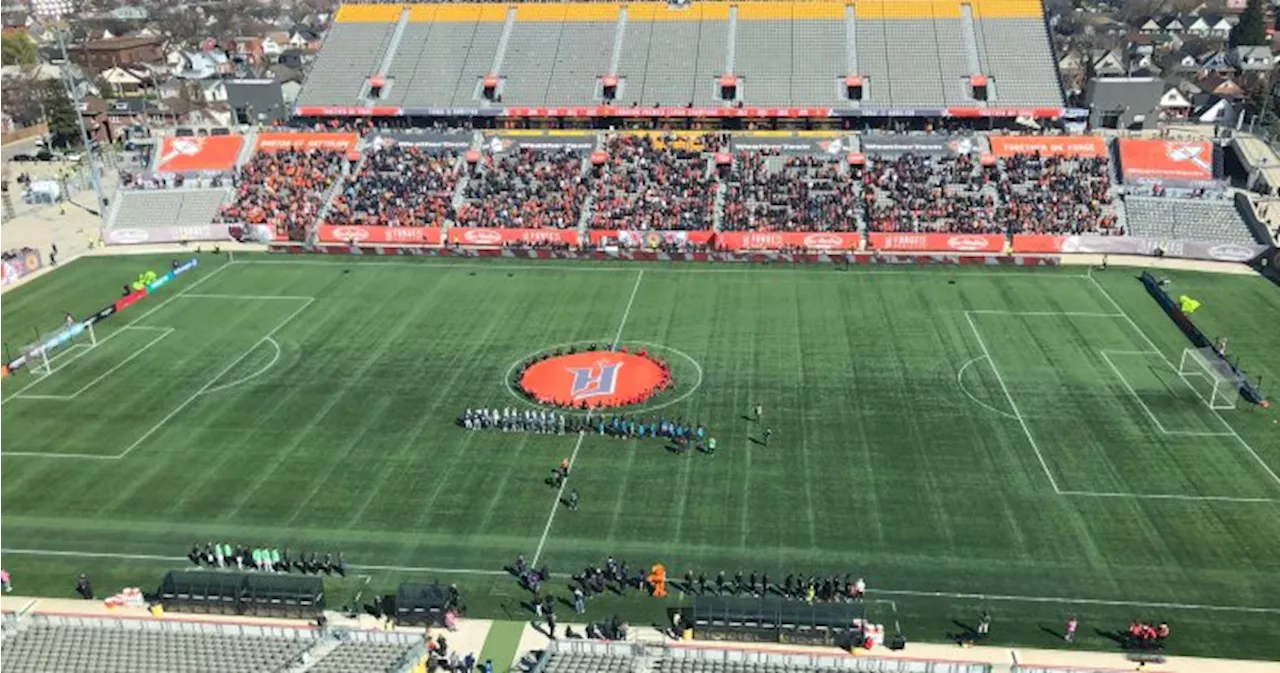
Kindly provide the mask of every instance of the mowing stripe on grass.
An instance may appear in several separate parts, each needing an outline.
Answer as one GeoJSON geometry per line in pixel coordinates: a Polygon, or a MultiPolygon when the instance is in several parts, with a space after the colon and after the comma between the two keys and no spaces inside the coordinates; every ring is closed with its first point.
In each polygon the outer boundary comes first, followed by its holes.
{"type": "Polygon", "coordinates": [[[481,663],[487,660],[492,660],[495,671],[506,672],[512,670],[518,651],[526,622],[494,621],[491,626],[477,661],[481,663]]]}

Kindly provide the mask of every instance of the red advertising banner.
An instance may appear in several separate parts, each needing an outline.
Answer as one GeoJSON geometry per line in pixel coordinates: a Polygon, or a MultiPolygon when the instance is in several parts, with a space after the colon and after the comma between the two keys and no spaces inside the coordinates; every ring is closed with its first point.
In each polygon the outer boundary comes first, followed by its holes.
{"type": "Polygon", "coordinates": [[[326,149],[346,151],[356,147],[359,139],[358,133],[330,132],[265,132],[259,134],[255,148],[258,151],[264,151],[271,152],[286,149],[326,149]]]}
{"type": "Polygon", "coordinates": [[[399,226],[321,225],[318,229],[319,237],[322,242],[335,242],[365,244],[384,243],[405,244],[438,245],[442,243],[442,229],[431,227],[407,227],[399,226]]]}
{"type": "Polygon", "coordinates": [[[720,249],[735,250],[778,250],[786,248],[795,248],[811,251],[815,250],[846,251],[855,250],[859,247],[861,234],[854,232],[722,232],[715,235],[715,246],[720,249]]]}
{"type": "Polygon", "coordinates": [[[958,118],[984,118],[995,117],[1004,118],[1027,117],[1038,119],[1055,119],[1064,115],[1064,108],[999,108],[953,107],[946,109],[946,116],[958,118]]]}
{"type": "Polygon", "coordinates": [[[1147,183],[1167,181],[1182,182],[1211,182],[1214,178],[1212,143],[1208,141],[1171,141],[1156,139],[1128,138],[1119,140],[1119,156],[1125,182],[1147,183]]]}
{"type": "Polygon", "coordinates": [[[1012,243],[1014,253],[1054,254],[1062,252],[1064,245],[1069,237],[1060,235],[1014,234],[1012,243]]]}
{"type": "Polygon", "coordinates": [[[990,141],[993,153],[999,157],[1038,154],[1045,156],[1058,156],[1092,158],[1107,156],[1107,144],[1105,139],[1097,136],[990,136],[990,141]]]}
{"type": "Polygon", "coordinates": [[[506,228],[468,228],[456,227],[449,230],[449,243],[464,246],[498,247],[509,244],[540,244],[553,243],[575,245],[579,243],[577,229],[528,229],[506,228]]]}
{"type": "Polygon", "coordinates": [[[117,300],[114,305],[116,312],[122,311],[126,308],[136,303],[146,296],[148,292],[146,288],[142,288],[134,291],[117,300]]]}
{"type": "Polygon", "coordinates": [[[876,232],[868,234],[870,247],[875,250],[895,251],[944,252],[962,252],[969,253],[976,252],[999,253],[1004,251],[1007,238],[1001,234],[918,233],[891,233],[876,232]]]}
{"type": "Polygon", "coordinates": [[[230,171],[234,166],[244,143],[244,137],[237,135],[189,137],[166,136],[163,140],[159,159],[156,165],[157,172],[181,173],[202,172],[221,172],[230,171]]]}
{"type": "Polygon", "coordinates": [[[295,113],[300,116],[321,116],[325,117],[336,116],[361,116],[376,117],[399,116],[404,115],[404,111],[401,107],[387,106],[299,106],[295,113]]]}

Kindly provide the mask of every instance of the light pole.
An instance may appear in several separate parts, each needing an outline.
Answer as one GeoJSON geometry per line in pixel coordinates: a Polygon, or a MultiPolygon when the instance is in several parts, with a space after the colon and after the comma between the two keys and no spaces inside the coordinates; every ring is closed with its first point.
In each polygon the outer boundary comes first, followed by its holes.
{"type": "Polygon", "coordinates": [[[85,155],[89,163],[91,181],[96,199],[96,209],[103,227],[106,226],[107,209],[102,189],[100,165],[95,154],[81,111],[81,102],[75,86],[72,84],[68,66],[70,61],[62,29],[58,24],[64,16],[70,16],[74,13],[73,0],[29,0],[31,13],[36,16],[50,19],[57,38],[61,56],[65,64],[62,70],[64,88],[74,110],[83,143],[85,155]]]}

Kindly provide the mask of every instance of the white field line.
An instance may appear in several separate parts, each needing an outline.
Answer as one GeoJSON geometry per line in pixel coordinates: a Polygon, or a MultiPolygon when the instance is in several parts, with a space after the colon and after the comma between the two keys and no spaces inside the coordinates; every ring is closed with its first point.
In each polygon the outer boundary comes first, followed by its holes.
{"type": "Polygon", "coordinates": [[[1031,432],[1025,419],[1018,408],[994,361],[986,344],[970,313],[966,311],[965,316],[974,334],[996,377],[999,384],[1007,399],[1014,414],[1030,443],[1055,493],[1062,493],[1034,437],[1031,432]]]}
{"type": "Polygon", "coordinates": [[[1098,351],[1105,362],[1112,370],[1120,381],[1142,408],[1161,433],[1172,436],[1213,437],[1229,437],[1231,433],[1215,432],[1203,432],[1170,430],[1165,427],[1133,387],[1105,350],[1098,351]]]}
{"type": "Polygon", "coordinates": [[[313,303],[315,299],[309,299],[279,323],[250,348],[233,360],[200,388],[149,430],[117,456],[118,460],[124,458],[138,446],[169,422],[173,418],[212,386],[223,376],[251,354],[260,345],[263,340],[268,339],[294,319],[299,314],[313,303]]]}
{"type": "MultiPolygon", "coordinates": [[[[532,566],[536,567],[544,548],[555,517],[560,508],[564,492],[570,477],[566,476],[561,482],[538,544],[532,559],[532,566]]],[[[622,335],[629,318],[637,294],[644,277],[644,270],[640,270],[632,289],[617,331],[611,346],[615,350],[621,340],[622,335]]],[[[570,475],[581,447],[585,441],[586,431],[584,428],[579,434],[569,459],[570,475]]],[[[587,419],[591,417],[591,410],[588,410],[587,419]]]]}
{"type": "Polygon", "coordinates": [[[1017,417],[1006,411],[997,409],[978,398],[969,391],[963,382],[963,377],[964,373],[970,366],[979,361],[986,359],[986,356],[977,356],[964,363],[957,374],[957,381],[958,385],[964,394],[977,404],[997,414],[1016,421],[1017,417]]]}
{"type": "MultiPolygon", "coordinates": [[[[1176,372],[1178,368],[1137,324],[1132,318],[1094,277],[1091,272],[1086,277],[1095,287],[1121,315],[1121,316],[1146,343],[1152,350],[1158,352],[1171,369],[1176,372]]],[[[1280,477],[1260,456],[1254,449],[1223,417],[1218,410],[1210,408],[1211,412],[1237,441],[1276,483],[1280,485],[1280,477]]],[[[1195,392],[1193,387],[1187,382],[1188,387],[1195,392]]]]}
{"type": "Polygon", "coordinates": [[[979,309],[981,310],[969,310],[968,313],[977,314],[1031,317],[1070,317],[1093,318],[1122,318],[1120,314],[1112,313],[1086,312],[1054,311],[1025,311],[993,310],[979,309]]]}
{"type": "Polygon", "coordinates": [[[31,399],[60,400],[65,401],[74,397],[74,395],[28,395],[23,393],[39,383],[67,367],[99,346],[125,331],[132,330],[165,331],[174,328],[136,325],[129,323],[112,332],[92,346],[78,343],[48,359],[51,364],[63,357],[77,351],[77,355],[62,363],[47,374],[41,376],[22,388],[16,393],[0,402],[0,406],[14,398],[31,399]]]}
{"type": "Polygon", "coordinates": [[[201,293],[183,295],[189,299],[214,299],[237,300],[296,300],[300,301],[316,298],[313,296],[291,295],[250,295],[228,294],[211,294],[201,293]]]}
{"type": "MultiPolygon", "coordinates": [[[[424,257],[422,261],[412,261],[360,256],[343,257],[336,256],[329,258],[335,261],[300,259],[257,260],[241,260],[234,263],[248,265],[283,265],[342,266],[344,260],[371,260],[353,263],[349,266],[398,266],[424,269],[439,268],[465,268],[501,271],[538,270],[597,272],[633,272],[636,265],[644,264],[647,272],[723,274],[742,273],[765,269],[764,265],[755,263],[719,263],[715,266],[707,264],[707,268],[688,268],[675,263],[651,263],[626,260],[603,260],[565,264],[556,264],[539,260],[530,260],[527,264],[491,263],[488,258],[477,258],[470,262],[439,262],[424,257]],[[595,266],[614,262],[619,266],[595,266]]],[[[1051,270],[1060,267],[1010,267],[1009,271],[993,272],[968,271],[961,267],[945,267],[933,265],[926,268],[956,268],[956,279],[981,277],[986,278],[1035,277],[1039,279],[1088,279],[1084,274],[1057,273],[1051,270]],[[1050,269],[1047,273],[1038,273],[1033,269],[1050,269]]],[[[854,269],[838,272],[842,275],[912,275],[912,268],[919,269],[925,265],[898,265],[901,270],[877,269],[854,269]]],[[[820,264],[794,264],[796,270],[805,268],[822,269],[820,264]]]]}
{"type": "Polygon", "coordinates": [[[271,359],[266,365],[249,375],[233,381],[206,390],[203,394],[209,394],[229,389],[244,384],[253,379],[261,375],[272,368],[283,354],[280,345],[271,337],[266,337],[266,341],[270,343],[274,349],[274,354],[271,359]]]}
{"type": "Polygon", "coordinates": [[[1125,498],[1160,500],[1171,500],[1197,502],[1262,503],[1280,503],[1280,498],[1221,496],[1208,496],[1173,494],[1143,494],[1108,492],[1076,491],[1063,491],[1058,495],[1080,497],[1125,498]]]}
{"type": "Polygon", "coordinates": [[[289,315],[241,355],[236,358],[209,380],[199,389],[171,411],[119,454],[113,455],[96,456],[91,454],[66,454],[43,452],[0,452],[0,458],[7,457],[81,458],[89,458],[115,460],[123,459],[136,448],[158,431],[215,384],[223,376],[251,354],[263,341],[272,337],[316,300],[306,297],[307,301],[289,315]]]}
{"type": "MultiPolygon", "coordinates": [[[[869,596],[896,596],[1014,602],[1093,605],[1101,606],[1253,613],[1258,614],[1280,614],[1280,607],[1230,606],[1188,603],[1157,602],[1006,594],[995,594],[871,588],[867,591],[869,596]]],[[[191,563],[185,556],[174,556],[57,550],[2,548],[0,553],[19,555],[72,558],[150,561],[169,563],[191,563]]],[[[429,574],[433,573],[497,577],[508,575],[507,571],[487,569],[451,568],[349,564],[348,568],[361,571],[376,571],[429,574]]],[[[554,578],[569,578],[568,574],[555,573],[554,578]]]]}
{"type": "Polygon", "coordinates": [[[162,328],[163,330],[159,335],[126,358],[98,376],[83,386],[70,396],[73,399],[86,391],[144,353],[157,343],[169,336],[176,330],[173,328],[162,328]]]}

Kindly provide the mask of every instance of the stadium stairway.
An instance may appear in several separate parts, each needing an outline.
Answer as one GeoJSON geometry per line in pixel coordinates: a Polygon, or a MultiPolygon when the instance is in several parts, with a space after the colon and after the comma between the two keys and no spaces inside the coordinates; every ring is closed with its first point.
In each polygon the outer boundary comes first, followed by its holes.
{"type": "Polygon", "coordinates": [[[981,59],[977,45],[978,39],[973,18],[972,6],[966,3],[961,5],[961,21],[967,59],[970,74],[984,73],[984,65],[981,59]]]}
{"type": "Polygon", "coordinates": [[[502,66],[514,27],[517,11],[516,7],[510,7],[507,11],[505,23],[501,32],[490,68],[488,72],[497,74],[502,72],[502,66]]]}
{"type": "MultiPolygon", "coordinates": [[[[386,76],[391,69],[411,16],[411,6],[405,6],[401,13],[387,46],[386,51],[377,69],[372,75],[386,76]]],[[[369,88],[367,82],[362,89],[362,98],[369,98],[369,88]]],[[[393,85],[395,81],[388,81],[382,96],[383,98],[393,85]]]]}
{"type": "Polygon", "coordinates": [[[628,17],[628,8],[624,6],[620,8],[611,55],[608,74],[618,75],[626,32],[628,17]]]}
{"type": "Polygon", "coordinates": [[[736,52],[738,17],[738,5],[731,5],[729,11],[729,16],[727,28],[727,40],[724,73],[736,73],[736,52]]]}

